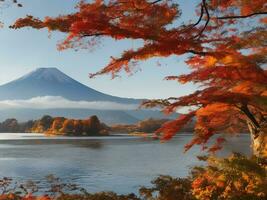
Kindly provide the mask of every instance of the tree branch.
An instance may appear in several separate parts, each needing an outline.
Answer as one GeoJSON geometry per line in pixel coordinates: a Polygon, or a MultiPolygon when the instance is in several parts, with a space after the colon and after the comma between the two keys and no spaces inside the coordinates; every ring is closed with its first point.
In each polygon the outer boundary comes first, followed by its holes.
{"type": "Polygon", "coordinates": [[[206,4],[206,0],[203,0],[203,6],[207,16],[207,20],[204,26],[199,35],[200,37],[202,34],[206,28],[210,20],[210,17],[208,9],[206,4]]]}
{"type": "Polygon", "coordinates": [[[267,15],[267,12],[255,12],[257,13],[252,13],[247,15],[243,15],[231,16],[227,16],[217,17],[216,19],[220,20],[233,19],[239,19],[251,17],[257,15],[267,15]]]}
{"type": "Polygon", "coordinates": [[[204,52],[192,50],[187,50],[186,53],[190,53],[200,55],[205,56],[212,53],[207,52],[204,52]]]}
{"type": "MultiPolygon", "coordinates": [[[[210,16],[208,8],[206,2],[206,0],[202,0],[202,10],[204,7],[205,12],[207,16],[207,20],[204,26],[199,33],[195,36],[192,38],[197,38],[201,37],[201,36],[205,30],[207,26],[208,25],[210,20],[210,16]]],[[[197,24],[200,23],[201,20],[204,14],[204,11],[200,19],[197,23],[197,24]]]]}
{"type": "Polygon", "coordinates": [[[239,109],[247,116],[249,120],[253,125],[256,129],[260,128],[260,126],[258,122],[254,116],[250,111],[247,105],[246,104],[242,104],[242,105],[239,109]]]}
{"type": "Polygon", "coordinates": [[[151,4],[155,4],[163,0],[156,0],[156,1],[149,3],[151,4]]]}
{"type": "Polygon", "coordinates": [[[104,33],[94,33],[90,34],[84,34],[80,37],[94,37],[95,35],[95,37],[104,35],[104,33]]]}
{"type": "Polygon", "coordinates": [[[200,16],[198,20],[195,24],[192,25],[192,27],[197,26],[201,21],[203,17],[204,13],[204,8],[202,3],[201,6],[201,12],[200,16]]]}

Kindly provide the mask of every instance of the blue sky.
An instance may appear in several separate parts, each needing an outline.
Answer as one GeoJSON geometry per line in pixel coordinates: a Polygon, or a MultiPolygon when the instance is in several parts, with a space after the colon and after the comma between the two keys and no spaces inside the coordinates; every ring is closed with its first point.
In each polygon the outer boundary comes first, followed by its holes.
{"type": "MultiPolygon", "coordinates": [[[[59,52],[56,48],[56,44],[66,36],[61,33],[54,33],[50,34],[45,30],[38,31],[30,29],[12,30],[8,29],[8,25],[12,24],[16,18],[22,17],[28,14],[39,17],[50,16],[73,12],[76,4],[79,0],[19,0],[23,4],[23,8],[18,8],[14,6],[2,9],[0,13],[0,20],[5,23],[5,27],[0,30],[0,84],[3,84],[19,77],[39,67],[56,67],[68,75],[84,84],[102,92],[117,96],[137,98],[163,98],[171,96],[180,96],[192,92],[196,87],[192,85],[181,85],[175,82],[163,80],[166,75],[176,75],[189,72],[188,66],[183,62],[184,58],[174,56],[162,59],[156,58],[140,63],[141,71],[131,76],[124,76],[111,81],[110,76],[101,76],[90,80],[87,75],[97,71],[108,63],[111,56],[115,57],[120,55],[123,50],[140,45],[140,42],[127,40],[123,41],[115,41],[111,39],[105,39],[101,41],[101,46],[92,52],[88,50],[83,50],[75,51],[71,49],[59,52]],[[156,65],[159,60],[161,66],[156,65]]],[[[195,18],[195,8],[197,0],[186,1],[178,0],[177,2],[181,5],[183,13],[181,21],[187,21],[195,18]]]]}

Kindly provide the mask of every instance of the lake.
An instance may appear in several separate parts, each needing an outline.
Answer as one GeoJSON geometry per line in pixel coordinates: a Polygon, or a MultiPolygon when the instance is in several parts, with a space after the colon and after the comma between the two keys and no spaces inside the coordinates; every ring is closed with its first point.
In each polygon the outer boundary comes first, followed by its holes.
{"type": "MultiPolygon", "coordinates": [[[[183,154],[183,147],[193,136],[185,134],[179,135],[169,142],[165,143],[159,143],[159,141],[147,138],[123,136],[95,137],[85,137],[81,138],[65,137],[46,137],[40,134],[12,134],[0,133],[0,177],[10,177],[19,181],[34,180],[36,181],[41,180],[47,175],[52,174],[60,178],[65,182],[71,181],[85,188],[90,192],[105,191],[114,191],[120,193],[126,193],[137,192],[140,185],[149,186],[152,179],[161,174],[183,177],[187,176],[191,166],[198,164],[204,164],[197,160],[195,156],[203,154],[198,147],[194,147],[187,153],[183,154]]],[[[232,137],[228,139],[219,155],[227,155],[232,151],[250,154],[249,144],[250,140],[249,135],[241,135],[238,137],[232,137]]]]}

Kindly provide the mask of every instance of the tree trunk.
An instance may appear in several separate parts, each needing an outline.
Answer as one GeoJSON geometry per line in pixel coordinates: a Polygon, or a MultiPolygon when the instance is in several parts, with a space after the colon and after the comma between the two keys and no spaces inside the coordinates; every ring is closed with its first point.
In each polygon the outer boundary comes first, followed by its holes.
{"type": "Polygon", "coordinates": [[[259,129],[255,129],[251,124],[249,124],[249,128],[251,136],[251,145],[253,152],[254,155],[260,158],[266,159],[267,161],[267,122],[261,124],[259,129]]]}
{"type": "Polygon", "coordinates": [[[267,161],[267,120],[263,118],[259,120],[257,120],[250,110],[247,104],[242,104],[240,108],[239,108],[241,112],[242,112],[246,115],[248,127],[251,135],[251,146],[253,154],[259,158],[262,158],[267,161]]]}

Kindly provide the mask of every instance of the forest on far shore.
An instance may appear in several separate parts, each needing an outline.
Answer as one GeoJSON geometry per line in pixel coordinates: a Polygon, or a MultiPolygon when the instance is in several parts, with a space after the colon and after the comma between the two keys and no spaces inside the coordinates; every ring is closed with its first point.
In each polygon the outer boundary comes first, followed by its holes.
{"type": "MultiPolygon", "coordinates": [[[[158,129],[165,123],[169,122],[169,119],[157,119],[151,118],[140,121],[135,124],[116,124],[109,126],[104,123],[102,123],[96,115],[89,117],[86,119],[70,119],[63,117],[53,117],[48,115],[44,115],[41,119],[36,120],[32,120],[25,122],[20,122],[14,118],[7,119],[0,123],[0,133],[44,133],[48,135],[55,135],[78,136],[96,136],[107,135],[110,133],[133,133],[137,134],[148,133],[153,133],[158,129]]],[[[193,132],[193,122],[184,128],[184,132],[193,132]]]]}
{"type": "Polygon", "coordinates": [[[104,124],[100,122],[97,116],[92,116],[86,119],[81,120],[77,119],[70,119],[62,117],[52,117],[48,115],[44,115],[41,119],[36,120],[32,120],[25,122],[20,123],[17,119],[12,118],[10,119],[6,119],[4,122],[0,123],[0,132],[13,133],[44,133],[50,135],[65,135],[74,136],[107,135],[108,133],[108,127],[104,124]]]}

